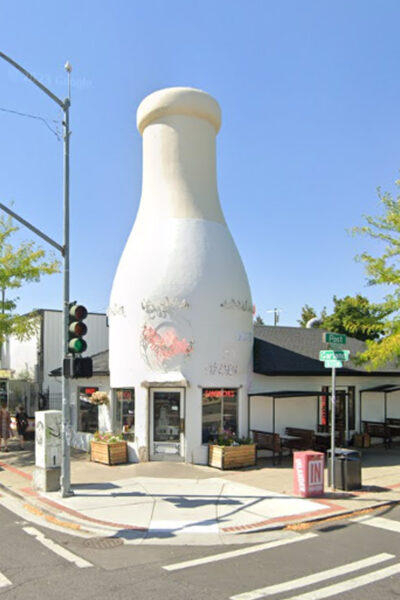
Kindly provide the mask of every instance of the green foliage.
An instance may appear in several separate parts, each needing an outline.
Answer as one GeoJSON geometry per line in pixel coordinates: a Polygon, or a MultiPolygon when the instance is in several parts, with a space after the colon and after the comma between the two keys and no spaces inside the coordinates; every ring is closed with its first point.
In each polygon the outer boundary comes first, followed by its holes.
{"type": "Polygon", "coordinates": [[[366,297],[359,294],[353,297],[346,295],[343,299],[339,299],[335,296],[333,297],[334,305],[334,310],[332,314],[328,316],[323,320],[322,327],[327,330],[332,332],[345,334],[356,338],[363,341],[378,339],[384,330],[384,319],[389,313],[379,304],[371,304],[366,297]]]}
{"type": "MultiPolygon", "coordinates": [[[[306,327],[307,323],[313,318],[317,318],[317,314],[314,308],[309,306],[310,305],[306,304],[302,307],[301,315],[301,319],[297,321],[301,327],[306,327]]],[[[326,317],[326,308],[324,307],[320,314],[319,318],[322,322],[326,317]]],[[[321,324],[320,327],[322,326],[321,324]]]]}
{"type": "MultiPolygon", "coordinates": [[[[353,233],[364,235],[383,243],[383,251],[380,255],[374,256],[368,252],[364,252],[356,258],[365,264],[369,285],[386,285],[390,286],[391,291],[380,305],[376,305],[386,317],[382,325],[381,335],[378,339],[367,341],[367,350],[360,358],[362,362],[366,363],[369,369],[376,368],[390,361],[400,362],[400,229],[400,194],[394,199],[390,193],[383,193],[378,188],[378,196],[382,209],[382,213],[379,217],[364,216],[367,224],[362,227],[353,228],[353,233]]],[[[396,187],[400,188],[400,180],[396,180],[396,187]]]]}
{"type": "Polygon", "coordinates": [[[257,315],[254,321],[254,324],[259,325],[265,325],[265,324],[261,316],[259,315],[257,315]]]}
{"type": "Polygon", "coordinates": [[[101,433],[98,431],[96,431],[93,436],[94,441],[98,441],[109,444],[116,443],[124,440],[122,434],[116,434],[112,432],[107,432],[101,433]]]}
{"type": "Polygon", "coordinates": [[[27,283],[40,281],[43,275],[59,272],[59,262],[55,260],[47,261],[45,251],[32,242],[23,242],[17,247],[13,246],[10,239],[19,228],[15,226],[11,218],[0,215],[0,344],[4,342],[8,336],[13,335],[20,339],[26,339],[32,336],[37,329],[38,319],[36,314],[21,315],[16,312],[18,297],[6,298],[6,290],[17,290],[27,283]]]}

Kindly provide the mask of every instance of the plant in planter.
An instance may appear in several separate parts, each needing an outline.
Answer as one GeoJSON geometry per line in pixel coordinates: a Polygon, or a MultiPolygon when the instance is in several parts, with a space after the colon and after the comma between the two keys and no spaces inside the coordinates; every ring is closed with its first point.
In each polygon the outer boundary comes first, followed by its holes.
{"type": "Polygon", "coordinates": [[[230,430],[222,430],[216,437],[213,443],[209,443],[208,464],[212,466],[222,469],[236,468],[248,466],[254,466],[256,463],[256,445],[252,442],[250,438],[238,438],[234,432],[230,430]]]}
{"type": "Polygon", "coordinates": [[[126,463],[127,461],[127,446],[126,441],[123,440],[122,435],[109,432],[104,433],[96,432],[90,443],[90,457],[91,461],[111,465],[126,463]]]}

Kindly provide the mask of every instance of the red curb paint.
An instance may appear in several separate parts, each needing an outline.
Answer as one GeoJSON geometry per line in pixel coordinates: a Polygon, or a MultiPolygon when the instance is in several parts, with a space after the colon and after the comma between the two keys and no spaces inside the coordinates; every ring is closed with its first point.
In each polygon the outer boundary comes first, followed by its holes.
{"type": "Polygon", "coordinates": [[[24,472],[17,468],[7,464],[7,463],[0,462],[0,467],[1,467],[13,473],[25,478],[29,480],[32,480],[32,475],[29,474],[24,472]]]}
{"type": "Polygon", "coordinates": [[[68,508],[63,505],[46,498],[44,498],[38,495],[38,499],[43,503],[58,509],[72,516],[78,517],[82,520],[88,521],[94,523],[114,527],[120,529],[127,529],[131,530],[147,532],[148,528],[105,521],[87,516],[73,509],[68,508]]]}
{"type": "Polygon", "coordinates": [[[221,531],[228,532],[249,530],[267,526],[275,523],[286,522],[292,521],[298,519],[306,519],[313,516],[325,516],[332,513],[337,509],[334,508],[327,508],[327,509],[318,511],[314,511],[306,513],[303,513],[296,515],[277,517],[245,525],[231,527],[221,528],[221,531]]]}
{"type": "Polygon", "coordinates": [[[20,491],[26,494],[36,497],[40,496],[39,495],[36,491],[31,488],[27,487],[29,488],[20,488],[20,491]]]}

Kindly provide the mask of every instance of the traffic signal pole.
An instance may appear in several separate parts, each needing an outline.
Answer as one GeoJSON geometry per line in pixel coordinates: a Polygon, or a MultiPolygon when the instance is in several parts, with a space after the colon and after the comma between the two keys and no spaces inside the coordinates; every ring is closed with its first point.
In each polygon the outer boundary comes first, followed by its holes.
{"type": "MultiPolygon", "coordinates": [[[[64,259],[63,296],[62,352],[62,361],[68,354],[68,325],[70,268],[69,255],[69,165],[69,149],[70,133],[69,126],[70,90],[70,80],[71,66],[68,61],[64,67],[68,73],[68,79],[69,85],[68,96],[64,101],[59,98],[23,67],[0,50],[0,58],[6,61],[19,71],[62,108],[64,115],[63,123],[64,155],[64,232],[64,244],[61,246],[45,234],[1,204],[0,208],[22,223],[60,251],[64,259]]],[[[62,372],[62,455],[60,484],[61,488],[61,495],[65,497],[73,494],[70,485],[70,446],[72,433],[70,407],[69,382],[62,372]]]]}
{"type": "MultiPolygon", "coordinates": [[[[69,340],[69,308],[70,286],[70,259],[69,238],[70,234],[69,203],[69,143],[70,139],[69,120],[69,111],[70,101],[68,97],[65,102],[63,127],[64,131],[64,268],[63,299],[63,358],[67,357],[69,352],[68,346],[69,340]]],[[[70,447],[72,434],[69,378],[63,373],[62,378],[62,450],[61,473],[60,484],[62,497],[73,495],[71,488],[70,465],[70,447]]]]}

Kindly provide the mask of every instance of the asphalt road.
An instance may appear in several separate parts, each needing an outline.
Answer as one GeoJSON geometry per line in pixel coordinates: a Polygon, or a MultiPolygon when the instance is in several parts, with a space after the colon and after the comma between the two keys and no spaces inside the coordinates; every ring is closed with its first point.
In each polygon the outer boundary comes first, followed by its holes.
{"type": "Polygon", "coordinates": [[[373,513],[364,521],[333,521],[302,532],[271,532],[271,539],[251,546],[245,545],[221,547],[170,546],[165,545],[141,546],[124,545],[120,539],[86,539],[23,521],[14,513],[0,506],[0,598],[28,600],[101,599],[125,600],[130,598],[173,600],[254,600],[265,597],[282,599],[317,600],[321,598],[338,598],[357,600],[388,600],[400,597],[400,506],[385,512],[373,513]]]}

